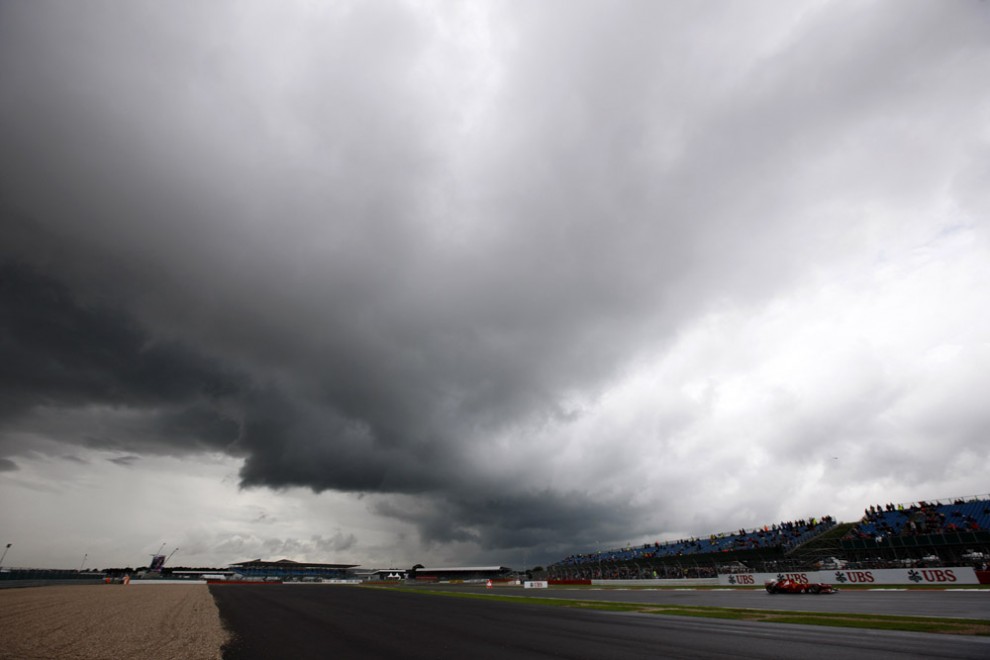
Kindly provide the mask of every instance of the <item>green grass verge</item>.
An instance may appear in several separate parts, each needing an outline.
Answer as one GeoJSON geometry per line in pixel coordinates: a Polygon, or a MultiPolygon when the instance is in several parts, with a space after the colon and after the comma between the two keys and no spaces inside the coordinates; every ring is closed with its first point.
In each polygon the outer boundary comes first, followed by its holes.
{"type": "MultiPolygon", "coordinates": [[[[989,620],[843,613],[800,612],[757,609],[634,603],[557,598],[528,597],[500,594],[480,594],[434,590],[424,587],[415,587],[416,593],[457,598],[479,599],[577,609],[725,619],[762,622],[892,630],[946,634],[990,636],[990,624],[989,620]]],[[[369,588],[410,591],[409,587],[393,586],[373,586],[369,588]]]]}

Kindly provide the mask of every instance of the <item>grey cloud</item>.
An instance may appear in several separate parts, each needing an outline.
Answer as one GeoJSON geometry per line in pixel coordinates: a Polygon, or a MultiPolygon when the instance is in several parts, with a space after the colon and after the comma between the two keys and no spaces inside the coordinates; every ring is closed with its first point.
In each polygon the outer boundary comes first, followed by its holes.
{"type": "Polygon", "coordinates": [[[332,556],[338,555],[354,548],[357,542],[357,537],[352,533],[347,533],[337,530],[331,537],[325,538],[321,535],[314,536],[310,540],[314,545],[317,550],[332,556]]]}
{"type": "MultiPolygon", "coordinates": [[[[988,160],[970,141],[986,93],[968,84],[987,56],[985,6],[914,4],[734,7],[645,3],[507,3],[493,9],[489,50],[462,64],[436,20],[399,5],[319,6],[309,14],[251,3],[197,5],[92,3],[70,6],[5,3],[0,22],[0,208],[4,225],[0,351],[0,448],[15,456],[28,429],[71,443],[132,454],[219,451],[243,458],[243,486],[422,495],[434,510],[406,510],[396,502],[378,503],[377,515],[415,520],[424,540],[509,548],[538,544],[545,533],[580,544],[648,532],[668,503],[649,513],[627,500],[635,485],[610,498],[560,485],[537,491],[525,481],[532,463],[569,444],[576,398],[595,400],[630,366],[727,298],[743,305],[768,298],[809,275],[808,264],[828,264],[861,238],[867,260],[897,231],[866,213],[878,203],[905,208],[950,186],[970,211],[984,203],[974,172],[988,160]],[[548,426],[559,430],[544,448],[530,445],[548,426]]],[[[775,437],[781,459],[793,460],[829,434],[862,432],[896,397],[884,390],[855,408],[809,413],[775,437]]],[[[584,468],[589,476],[629,468],[632,441],[606,432],[599,442],[606,457],[584,468]]],[[[687,428],[695,412],[670,411],[687,428]]]]}
{"type": "MultiPolygon", "coordinates": [[[[203,551],[212,545],[227,555],[242,558],[296,558],[309,557],[311,561],[325,561],[325,557],[340,557],[356,546],[356,537],[352,534],[336,530],[328,536],[319,533],[308,538],[237,536],[215,537],[193,537],[185,539],[183,548],[203,551]]],[[[354,559],[339,559],[340,563],[350,562],[354,559]]]]}

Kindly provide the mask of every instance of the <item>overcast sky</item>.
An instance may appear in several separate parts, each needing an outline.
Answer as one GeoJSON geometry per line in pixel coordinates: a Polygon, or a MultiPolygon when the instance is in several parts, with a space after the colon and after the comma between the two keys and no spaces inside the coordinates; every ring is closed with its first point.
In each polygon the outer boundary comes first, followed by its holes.
{"type": "Polygon", "coordinates": [[[261,557],[382,566],[500,564],[522,569],[597,548],[698,535],[825,514],[852,521],[869,505],[989,493],[990,451],[990,3],[975,0],[804,2],[515,1],[471,2],[73,2],[1,0],[0,31],[0,544],[12,543],[7,566],[141,566],[164,542],[176,565],[219,565],[261,557]]]}

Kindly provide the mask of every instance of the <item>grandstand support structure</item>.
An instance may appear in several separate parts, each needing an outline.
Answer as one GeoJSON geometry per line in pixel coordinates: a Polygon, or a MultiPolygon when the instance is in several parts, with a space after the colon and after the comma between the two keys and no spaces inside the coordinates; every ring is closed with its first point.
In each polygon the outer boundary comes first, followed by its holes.
{"type": "Polygon", "coordinates": [[[824,557],[842,557],[841,539],[856,523],[839,523],[819,536],[809,539],[786,553],[789,558],[799,562],[813,563],[820,560],[824,557]]]}

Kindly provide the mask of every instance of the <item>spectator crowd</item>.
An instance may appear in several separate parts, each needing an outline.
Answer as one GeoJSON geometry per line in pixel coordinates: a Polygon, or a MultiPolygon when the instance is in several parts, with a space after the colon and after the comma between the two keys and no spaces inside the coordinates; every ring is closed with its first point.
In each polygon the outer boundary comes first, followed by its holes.
{"type": "Polygon", "coordinates": [[[873,540],[880,543],[888,537],[934,535],[961,532],[976,532],[990,528],[990,501],[978,499],[968,501],[957,499],[949,503],[928,502],[922,501],[906,506],[902,504],[870,505],[864,512],[863,518],[844,536],[844,540],[873,540]]]}
{"type": "Polygon", "coordinates": [[[742,550],[777,549],[788,550],[833,527],[836,523],[830,515],[765,525],[751,530],[741,529],[736,532],[726,532],[714,534],[701,538],[693,537],[681,540],[649,543],[643,545],[572,555],[553,565],[562,568],[596,564],[600,570],[603,563],[616,563],[731,552],[742,550]]]}

